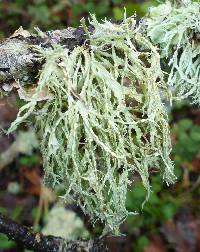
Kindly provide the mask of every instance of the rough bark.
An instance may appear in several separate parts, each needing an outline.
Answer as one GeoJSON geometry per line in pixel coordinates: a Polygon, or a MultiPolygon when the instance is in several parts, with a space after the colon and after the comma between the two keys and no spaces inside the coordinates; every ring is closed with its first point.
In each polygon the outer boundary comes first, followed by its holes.
{"type": "Polygon", "coordinates": [[[7,235],[9,239],[16,241],[20,245],[24,246],[24,248],[29,249],[38,252],[102,252],[107,251],[106,247],[103,243],[103,241],[97,241],[94,243],[90,241],[67,241],[61,238],[52,236],[45,236],[40,233],[33,232],[32,230],[13,221],[0,213],[0,233],[3,233],[7,235]]]}
{"type": "Polygon", "coordinates": [[[51,47],[56,44],[59,44],[71,50],[75,47],[83,44],[86,38],[84,33],[83,28],[69,28],[62,30],[58,30],[46,32],[36,36],[32,35],[21,27],[11,36],[0,43],[0,87],[3,87],[5,89],[9,89],[9,85],[14,81],[20,80],[21,83],[34,83],[34,80],[41,66],[41,63],[38,58],[33,46],[37,45],[43,48],[51,47]]]}

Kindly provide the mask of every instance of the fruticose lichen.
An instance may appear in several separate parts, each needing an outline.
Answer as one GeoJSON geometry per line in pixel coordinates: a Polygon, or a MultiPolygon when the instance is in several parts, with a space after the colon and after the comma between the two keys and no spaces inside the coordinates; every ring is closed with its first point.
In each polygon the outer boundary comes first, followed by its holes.
{"type": "Polygon", "coordinates": [[[160,58],[154,46],[142,36],[136,27],[136,22],[134,18],[125,18],[121,24],[114,24],[106,20],[100,24],[93,15],[89,23],[95,28],[91,34],[88,30],[88,41],[85,45],[77,47],[72,51],[58,45],[53,48],[38,48],[39,57],[45,62],[39,76],[39,80],[34,94],[29,102],[20,109],[17,119],[12,124],[9,132],[13,131],[21,122],[26,121],[28,117],[33,116],[36,127],[41,139],[41,150],[44,160],[45,182],[53,187],[57,184],[62,184],[66,190],[65,199],[70,198],[77,202],[85,213],[89,214],[93,222],[99,220],[103,222],[107,230],[117,233],[119,226],[129,214],[125,206],[128,187],[132,182],[130,178],[135,172],[139,174],[148,193],[150,192],[149,175],[149,168],[157,168],[161,173],[166,183],[174,182],[173,165],[169,157],[171,146],[168,123],[168,117],[161,100],[167,94],[160,65],[160,58]],[[37,99],[44,90],[48,90],[51,94],[51,98],[43,101],[37,99]]]}
{"type": "MultiPolygon", "coordinates": [[[[168,84],[174,88],[175,94],[179,99],[191,97],[194,103],[200,104],[200,3],[189,1],[191,0],[183,0],[181,1],[177,1],[173,4],[168,1],[156,7],[150,8],[149,17],[147,20],[147,34],[153,44],[159,46],[162,59],[166,59],[170,69],[169,70],[168,84]]],[[[165,66],[164,65],[166,71],[166,64],[165,66]]]]}

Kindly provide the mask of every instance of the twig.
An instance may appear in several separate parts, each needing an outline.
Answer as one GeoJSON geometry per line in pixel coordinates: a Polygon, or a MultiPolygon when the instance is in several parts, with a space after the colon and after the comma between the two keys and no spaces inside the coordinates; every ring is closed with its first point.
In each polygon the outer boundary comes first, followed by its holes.
{"type": "Polygon", "coordinates": [[[49,236],[45,236],[40,233],[35,232],[28,228],[13,221],[0,213],[0,233],[7,234],[8,238],[13,240],[17,243],[23,246],[27,249],[30,249],[34,251],[41,252],[103,252],[107,251],[106,247],[103,243],[103,241],[97,241],[94,243],[90,241],[67,241],[59,237],[49,236]]]}
{"type": "Polygon", "coordinates": [[[194,191],[199,187],[200,183],[200,177],[199,175],[197,179],[192,186],[188,191],[189,193],[190,191],[190,193],[194,191]]]}
{"type": "MultiPolygon", "coordinates": [[[[77,28],[69,28],[61,30],[49,31],[44,33],[40,32],[39,36],[33,36],[27,31],[20,27],[12,36],[6,39],[0,43],[0,86],[6,85],[18,80],[22,83],[26,83],[34,84],[35,79],[41,66],[41,63],[39,59],[36,51],[34,51],[33,46],[39,46],[45,48],[52,47],[57,44],[61,45],[71,50],[75,47],[83,44],[86,38],[85,33],[81,27],[77,28]]],[[[36,33],[39,33],[38,29],[36,33]]]]}

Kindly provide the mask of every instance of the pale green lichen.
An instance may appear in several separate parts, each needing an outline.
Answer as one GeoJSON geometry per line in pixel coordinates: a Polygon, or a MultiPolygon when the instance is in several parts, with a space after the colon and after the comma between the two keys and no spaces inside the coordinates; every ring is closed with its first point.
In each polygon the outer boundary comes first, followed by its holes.
{"type": "Polygon", "coordinates": [[[13,131],[18,125],[32,115],[41,139],[41,151],[44,159],[45,181],[53,187],[61,183],[66,189],[65,199],[70,198],[76,201],[82,208],[84,212],[90,214],[92,221],[99,220],[105,224],[106,229],[117,233],[119,226],[129,214],[125,206],[127,190],[130,183],[130,177],[135,172],[140,175],[144,185],[149,193],[150,189],[149,180],[149,168],[156,168],[160,171],[165,181],[169,183],[174,182],[173,165],[169,157],[171,146],[167,114],[160,98],[166,94],[165,85],[163,81],[163,74],[160,68],[160,58],[152,44],[139,33],[135,26],[135,21],[133,17],[126,19],[120,24],[113,24],[106,20],[100,24],[93,15],[90,22],[95,31],[88,33],[88,41],[89,45],[77,47],[72,52],[60,46],[56,46],[52,49],[38,49],[41,59],[45,62],[41,71],[36,92],[28,103],[20,109],[17,119],[11,126],[9,132],[13,131]],[[50,100],[38,101],[39,93],[47,88],[53,96],[50,100]]]}
{"type": "Polygon", "coordinates": [[[170,67],[168,81],[169,86],[174,87],[176,97],[183,99],[182,98],[192,97],[194,103],[200,104],[200,3],[189,1],[191,0],[183,0],[181,1],[177,1],[173,4],[168,1],[156,7],[150,8],[149,17],[147,20],[147,33],[154,45],[158,45],[160,47],[161,57],[167,60],[169,67],[170,67]]]}
{"type": "Polygon", "coordinates": [[[81,238],[82,239],[89,239],[90,236],[89,233],[85,227],[83,222],[79,216],[73,211],[69,209],[65,209],[65,207],[60,204],[55,204],[48,214],[45,219],[45,224],[41,232],[45,235],[52,235],[57,237],[61,237],[67,240],[76,240],[81,238]]]}

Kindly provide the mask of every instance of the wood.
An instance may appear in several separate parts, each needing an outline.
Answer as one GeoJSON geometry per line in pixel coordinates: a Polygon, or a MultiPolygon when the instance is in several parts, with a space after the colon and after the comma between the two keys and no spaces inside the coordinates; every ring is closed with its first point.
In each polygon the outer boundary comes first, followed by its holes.
{"type": "Polygon", "coordinates": [[[74,47],[82,45],[85,41],[86,37],[83,28],[69,28],[62,30],[49,31],[44,33],[37,31],[41,34],[35,37],[27,31],[20,27],[12,36],[6,39],[0,43],[0,87],[6,87],[9,91],[8,85],[15,81],[19,80],[23,84],[33,84],[38,72],[42,65],[33,46],[39,46],[42,48],[47,48],[52,47],[56,44],[59,44],[68,49],[72,51],[74,47]]]}
{"type": "Polygon", "coordinates": [[[7,234],[8,238],[16,242],[20,245],[24,246],[24,248],[32,250],[38,252],[103,252],[108,251],[106,247],[103,243],[103,241],[99,240],[95,242],[87,241],[67,241],[62,238],[58,237],[50,236],[45,236],[28,228],[13,221],[0,213],[0,233],[7,234]]]}

